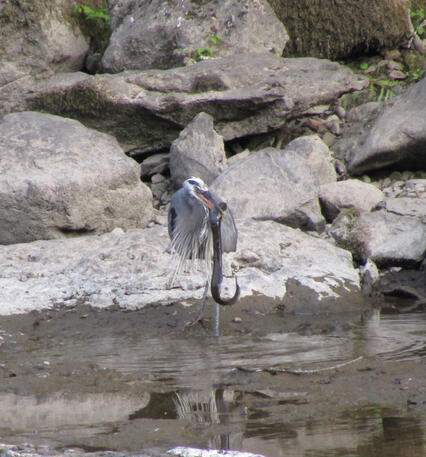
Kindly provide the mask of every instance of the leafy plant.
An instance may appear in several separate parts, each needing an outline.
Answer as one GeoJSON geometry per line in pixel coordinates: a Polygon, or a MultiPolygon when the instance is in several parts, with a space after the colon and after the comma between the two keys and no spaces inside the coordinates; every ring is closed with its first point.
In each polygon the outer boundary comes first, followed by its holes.
{"type": "Polygon", "coordinates": [[[212,58],[214,57],[213,50],[211,47],[201,47],[191,53],[191,58],[194,60],[198,61],[207,58],[212,58]]]}
{"type": "Polygon", "coordinates": [[[93,9],[89,6],[85,5],[81,5],[74,8],[73,12],[83,18],[87,20],[96,19],[102,19],[106,24],[110,25],[110,18],[108,8],[93,9]]]}
{"type": "Polygon", "coordinates": [[[412,11],[410,15],[414,29],[415,29],[415,33],[421,38],[425,35],[426,31],[425,16],[425,9],[423,8],[418,9],[420,10],[412,11]]]}
{"type": "Polygon", "coordinates": [[[214,36],[209,38],[209,41],[214,45],[220,44],[219,43],[224,41],[225,40],[221,37],[217,35],[214,36]]]}

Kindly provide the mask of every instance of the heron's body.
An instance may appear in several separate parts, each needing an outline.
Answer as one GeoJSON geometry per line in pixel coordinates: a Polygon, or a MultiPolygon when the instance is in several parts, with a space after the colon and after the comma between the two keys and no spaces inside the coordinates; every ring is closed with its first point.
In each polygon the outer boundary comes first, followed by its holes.
{"type": "Polygon", "coordinates": [[[173,279],[181,269],[186,258],[193,261],[197,259],[204,259],[206,265],[207,283],[205,292],[206,296],[210,276],[212,260],[212,229],[209,216],[209,212],[213,209],[220,212],[221,220],[220,230],[221,236],[221,247],[224,252],[236,251],[238,234],[232,214],[226,205],[222,205],[220,200],[212,194],[200,178],[191,177],[184,182],[181,188],[173,194],[168,215],[168,228],[170,239],[169,251],[179,256],[179,261],[173,279]]]}
{"type": "MultiPolygon", "coordinates": [[[[171,241],[169,250],[178,254],[182,262],[179,262],[178,271],[181,267],[184,259],[205,259],[208,274],[211,269],[212,247],[212,238],[211,227],[209,221],[209,208],[197,195],[193,190],[193,182],[197,183],[198,187],[204,191],[215,205],[221,200],[208,191],[203,181],[198,178],[189,178],[178,191],[175,192],[172,198],[168,214],[168,230],[171,241]]],[[[231,252],[236,250],[238,234],[232,214],[230,210],[226,209],[223,213],[221,226],[222,248],[224,252],[231,252]]]]}

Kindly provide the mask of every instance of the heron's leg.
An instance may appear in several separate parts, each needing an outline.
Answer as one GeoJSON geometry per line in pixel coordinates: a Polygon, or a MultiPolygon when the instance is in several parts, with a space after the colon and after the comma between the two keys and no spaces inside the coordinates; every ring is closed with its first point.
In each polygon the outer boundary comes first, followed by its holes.
{"type": "Polygon", "coordinates": [[[201,307],[198,315],[196,319],[186,325],[187,326],[192,326],[196,324],[197,323],[202,323],[205,309],[205,304],[206,304],[209,287],[209,282],[207,279],[205,286],[201,302],[201,307]]]}
{"type": "Polygon", "coordinates": [[[220,310],[219,305],[216,301],[215,304],[215,321],[214,336],[218,337],[219,335],[219,316],[220,310]]]}

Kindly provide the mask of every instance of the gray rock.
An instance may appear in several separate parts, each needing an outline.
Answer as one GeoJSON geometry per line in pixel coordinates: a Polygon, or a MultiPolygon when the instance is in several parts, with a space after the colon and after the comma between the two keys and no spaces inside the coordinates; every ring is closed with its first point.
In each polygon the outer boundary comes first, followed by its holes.
{"type": "Polygon", "coordinates": [[[184,180],[191,176],[199,176],[206,184],[210,184],[226,167],[226,159],[223,138],[215,132],[212,117],[205,113],[199,113],[189,125],[181,132],[179,136],[172,144],[170,149],[169,164],[171,177],[176,188],[181,186],[184,180]]]}
{"type": "Polygon", "coordinates": [[[77,121],[34,112],[23,112],[5,116],[0,125],[0,232],[0,243],[7,244],[78,235],[85,232],[100,233],[111,230],[115,227],[145,227],[152,215],[152,192],[139,180],[139,166],[131,159],[127,158],[113,137],[86,128],[77,121]]]}
{"type": "Polygon", "coordinates": [[[52,72],[69,71],[76,71],[83,67],[84,59],[89,47],[86,39],[72,16],[72,8],[79,3],[75,0],[69,2],[50,0],[35,3],[31,0],[23,0],[18,2],[2,1],[0,5],[1,28],[0,33],[0,117],[7,113],[19,110],[25,110],[25,96],[34,89],[38,78],[50,76],[52,72]]]}
{"type": "Polygon", "coordinates": [[[197,59],[205,55],[219,57],[231,54],[239,54],[249,52],[274,52],[281,55],[288,38],[285,28],[275,15],[266,0],[252,1],[223,0],[219,2],[195,2],[184,0],[177,3],[170,0],[152,0],[141,2],[133,1],[122,2],[117,0],[110,2],[110,9],[112,32],[110,43],[103,57],[102,64],[106,72],[118,72],[129,69],[166,69],[184,65],[189,58],[197,59]]]}
{"type": "Polygon", "coordinates": [[[253,218],[260,220],[271,220],[287,224],[293,227],[301,227],[320,231],[324,228],[325,222],[321,214],[318,200],[319,180],[304,153],[299,154],[297,146],[291,143],[283,150],[268,148],[252,153],[248,158],[239,160],[225,170],[211,185],[211,189],[221,196],[228,204],[237,219],[253,218]]]}
{"type": "Polygon", "coordinates": [[[319,193],[320,202],[322,203],[323,212],[328,220],[333,220],[343,209],[352,209],[360,211],[370,211],[376,207],[384,198],[383,194],[376,186],[354,179],[330,183],[321,185],[319,193]]]}
{"type": "MultiPolygon", "coordinates": [[[[182,273],[173,288],[168,287],[173,271],[173,257],[165,251],[169,241],[166,226],[157,226],[151,228],[130,230],[124,233],[121,229],[98,236],[87,236],[57,240],[42,240],[23,244],[0,246],[0,314],[21,313],[49,308],[60,305],[72,306],[81,301],[98,308],[116,305],[126,309],[137,309],[153,304],[164,304],[202,298],[206,277],[202,270],[193,269],[188,273],[182,273]]],[[[300,231],[272,222],[248,221],[239,227],[239,244],[237,252],[224,255],[224,292],[233,291],[234,281],[229,267],[237,268],[238,281],[241,287],[242,305],[250,306],[250,300],[260,296],[268,303],[283,299],[286,294],[286,284],[291,278],[311,292],[309,306],[317,312],[335,310],[359,309],[361,297],[358,272],[353,266],[351,254],[321,239],[312,237],[300,231]]]]}
{"type": "Polygon", "coordinates": [[[39,73],[49,68],[55,71],[74,71],[83,68],[84,59],[89,47],[85,37],[72,18],[72,8],[69,3],[77,5],[76,1],[66,2],[58,2],[54,0],[46,0],[41,4],[34,5],[32,1],[24,0],[19,3],[1,2],[0,7],[0,14],[2,18],[2,30],[0,36],[0,63],[7,62],[15,66],[16,70],[34,74],[39,73]]]}
{"type": "Polygon", "coordinates": [[[158,153],[150,156],[142,162],[141,167],[141,177],[145,179],[156,174],[166,172],[169,167],[169,153],[158,153]]]}
{"type": "Polygon", "coordinates": [[[295,151],[309,163],[317,177],[320,185],[336,182],[336,172],[334,164],[334,160],[329,149],[319,136],[315,135],[311,135],[309,136],[304,136],[295,139],[288,144],[284,149],[295,151]]]}
{"type": "Polygon", "coordinates": [[[426,179],[413,179],[402,183],[399,187],[396,183],[383,191],[388,196],[385,200],[384,205],[387,211],[396,214],[413,217],[418,219],[426,225],[426,179]]]}
{"type": "Polygon", "coordinates": [[[369,258],[365,263],[365,264],[360,267],[360,272],[362,288],[364,295],[369,296],[373,295],[378,289],[380,278],[380,273],[378,269],[376,264],[369,258]]]}
{"type": "Polygon", "coordinates": [[[348,161],[348,171],[353,174],[360,174],[364,172],[389,166],[391,165],[400,169],[415,169],[424,170],[426,166],[426,156],[424,152],[426,148],[426,78],[423,78],[404,93],[390,101],[384,108],[383,112],[374,120],[369,120],[363,131],[349,130],[346,137],[336,148],[346,150],[346,157],[348,161]]]}
{"type": "Polygon", "coordinates": [[[332,101],[345,92],[361,89],[367,85],[367,78],[353,74],[348,68],[329,61],[309,58],[293,59],[283,59],[271,54],[242,54],[200,62],[191,66],[166,70],[152,70],[111,75],[63,74],[37,86],[27,103],[31,108],[78,119],[89,127],[113,134],[126,149],[136,148],[141,152],[168,148],[171,143],[199,112],[205,112],[214,118],[216,131],[227,141],[247,135],[266,132],[284,125],[289,117],[296,117],[311,106],[332,101]]]}
{"type": "Polygon", "coordinates": [[[424,259],[426,251],[426,232],[424,224],[414,218],[397,215],[382,210],[373,212],[362,212],[358,214],[351,212],[341,213],[334,221],[330,232],[341,247],[351,250],[354,256],[363,262],[372,259],[379,267],[396,266],[410,266],[417,265],[424,259]]]}

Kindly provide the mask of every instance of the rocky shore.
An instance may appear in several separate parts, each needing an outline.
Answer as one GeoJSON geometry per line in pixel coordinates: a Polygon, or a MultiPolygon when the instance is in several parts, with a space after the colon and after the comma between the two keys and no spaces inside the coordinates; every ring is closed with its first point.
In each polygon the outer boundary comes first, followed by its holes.
{"type": "MultiPolygon", "coordinates": [[[[380,292],[380,275],[392,269],[408,268],[424,276],[426,244],[426,78],[420,80],[398,96],[345,109],[346,96],[366,92],[370,80],[330,60],[311,57],[279,57],[290,37],[266,2],[243,5],[230,1],[227,9],[219,5],[212,16],[201,6],[194,9],[186,2],[169,17],[160,5],[148,23],[144,6],[133,5],[126,9],[111,1],[111,38],[96,75],[83,73],[84,55],[91,52],[82,31],[74,26],[75,14],[64,8],[60,21],[44,11],[32,10],[30,17],[46,17],[52,30],[61,27],[68,39],[55,43],[69,46],[32,64],[44,46],[55,52],[46,35],[40,32],[39,50],[28,44],[27,57],[3,54],[1,97],[3,117],[0,122],[0,243],[1,314],[83,303],[104,307],[114,305],[129,309],[201,298],[203,274],[194,272],[181,278],[180,287],[166,288],[171,256],[165,252],[167,246],[166,213],[172,192],[189,175],[201,176],[233,209],[240,234],[238,250],[226,258],[227,275],[236,272],[242,287],[242,297],[262,296],[292,312],[338,311],[360,307],[367,296],[380,292]],[[217,29],[210,56],[195,55],[187,41],[201,45],[212,20],[217,29]],[[185,23],[180,40],[172,45],[167,39],[146,51],[159,22],[166,36],[185,23]],[[144,18],[143,24],[134,36],[134,18],[144,18]],[[63,66],[52,65],[62,51],[63,66]],[[233,7],[237,15],[228,15],[233,7]]],[[[3,14],[14,20],[8,6],[2,3],[3,14]]],[[[425,291],[417,290],[416,301],[425,291]]],[[[26,44],[27,36],[17,30],[26,44]]]]}

